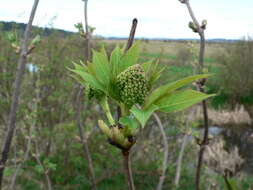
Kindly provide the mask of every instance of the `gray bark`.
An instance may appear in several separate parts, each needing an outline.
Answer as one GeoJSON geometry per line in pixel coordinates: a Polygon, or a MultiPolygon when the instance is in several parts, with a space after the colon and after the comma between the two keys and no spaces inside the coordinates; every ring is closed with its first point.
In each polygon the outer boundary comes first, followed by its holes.
{"type": "Polygon", "coordinates": [[[13,91],[11,107],[9,115],[7,130],[5,137],[1,154],[0,167],[0,190],[2,186],[3,177],[6,161],[8,160],[8,156],[10,149],[14,132],[15,131],[16,121],[16,114],[18,106],[20,93],[20,89],[25,69],[25,66],[27,61],[28,43],[31,31],[32,25],[39,1],[40,0],[35,0],[33,5],[28,24],[27,24],[26,28],[21,46],[21,52],[20,57],[18,61],[18,66],[15,79],[13,91]]]}

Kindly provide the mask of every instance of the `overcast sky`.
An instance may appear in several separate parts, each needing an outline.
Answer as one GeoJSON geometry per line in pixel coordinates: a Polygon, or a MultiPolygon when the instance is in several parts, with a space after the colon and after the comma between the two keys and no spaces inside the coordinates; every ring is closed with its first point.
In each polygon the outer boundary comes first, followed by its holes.
{"type": "MultiPolygon", "coordinates": [[[[161,38],[197,38],[198,36],[190,31],[187,26],[190,18],[186,7],[177,0],[89,0],[88,8],[89,24],[97,28],[94,33],[105,36],[113,36],[124,37],[128,36],[131,21],[135,16],[139,21],[136,37],[161,38]]],[[[190,0],[198,20],[207,19],[208,23],[208,27],[206,33],[207,38],[228,38],[226,39],[240,38],[247,35],[253,36],[253,0],[190,0]]],[[[52,23],[54,27],[72,31],[76,31],[73,25],[78,22],[83,22],[83,0],[40,0],[34,22],[34,25],[38,25],[43,27],[48,26],[52,23]]],[[[0,0],[0,21],[6,21],[27,22],[33,2],[33,0],[0,0]]]]}

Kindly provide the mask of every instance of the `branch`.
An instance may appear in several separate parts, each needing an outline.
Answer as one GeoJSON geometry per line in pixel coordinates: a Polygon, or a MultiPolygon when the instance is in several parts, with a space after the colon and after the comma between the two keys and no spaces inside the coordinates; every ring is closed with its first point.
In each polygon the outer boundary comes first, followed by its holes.
{"type": "Polygon", "coordinates": [[[129,190],[135,190],[135,188],[133,178],[130,161],[130,155],[129,151],[124,151],[123,149],[122,153],[123,157],[124,170],[125,168],[124,172],[125,170],[126,179],[128,186],[129,190]]]}
{"type": "Polygon", "coordinates": [[[164,181],[166,177],[166,172],[168,164],[168,156],[169,152],[168,151],[169,147],[166,134],[164,130],[164,126],[163,126],[161,121],[159,117],[155,112],[153,115],[155,118],[162,135],[164,146],[164,153],[163,164],[162,173],[160,177],[159,182],[156,188],[156,190],[162,190],[164,181]]]}
{"type": "MultiPolygon", "coordinates": [[[[181,170],[181,168],[183,157],[184,152],[187,140],[188,135],[186,132],[183,137],[183,141],[181,145],[180,152],[177,160],[176,167],[177,165],[176,169],[176,173],[174,181],[175,186],[178,187],[180,178],[181,170]]],[[[186,124],[185,128],[188,129],[189,127],[189,116],[186,120],[186,124]]]]}
{"type": "MultiPolygon", "coordinates": [[[[97,190],[97,187],[95,179],[95,174],[94,170],[93,163],[90,152],[88,144],[88,141],[83,128],[82,123],[81,113],[83,108],[83,103],[81,99],[81,98],[83,94],[83,88],[80,84],[79,87],[79,89],[76,101],[76,106],[75,104],[76,110],[76,119],[77,125],[79,132],[79,134],[83,148],[84,157],[85,157],[88,163],[88,167],[90,182],[91,180],[92,190],[97,190]]],[[[85,52],[85,56],[84,60],[86,63],[89,59],[90,61],[90,51],[91,53],[90,44],[90,37],[88,25],[88,13],[87,8],[88,0],[83,0],[84,2],[84,10],[85,30],[85,47],[86,45],[85,52]]]]}
{"type": "MultiPolygon", "coordinates": [[[[200,145],[200,149],[198,158],[198,162],[197,166],[195,183],[196,187],[196,190],[199,190],[200,188],[200,177],[203,159],[203,155],[205,150],[205,147],[208,143],[208,136],[209,130],[208,117],[207,104],[205,99],[204,101],[202,101],[203,114],[204,122],[204,127],[205,127],[203,140],[202,141],[200,145]]],[[[193,23],[196,27],[196,30],[200,37],[200,43],[199,62],[199,73],[203,73],[204,62],[205,46],[205,38],[204,31],[206,27],[206,22],[205,20],[203,21],[201,27],[200,25],[196,18],[194,13],[190,5],[189,0],[178,0],[182,3],[186,4],[188,11],[192,19],[193,23]]],[[[198,82],[198,87],[199,91],[204,93],[204,87],[206,80],[207,79],[202,79],[202,80],[198,82]]],[[[192,26],[189,26],[193,29],[195,29],[191,27],[192,26]]]]}
{"type": "Polygon", "coordinates": [[[32,155],[35,157],[35,158],[38,164],[42,169],[43,167],[43,172],[45,176],[47,184],[47,188],[48,190],[52,190],[52,184],[49,174],[49,169],[44,166],[40,158],[40,155],[37,141],[35,140],[33,140],[35,149],[35,154],[32,155]]]}
{"type": "Polygon", "coordinates": [[[90,42],[90,33],[88,23],[88,14],[87,12],[88,0],[83,0],[84,2],[84,13],[85,29],[85,36],[86,44],[85,42],[86,47],[85,52],[85,63],[89,60],[90,60],[91,53],[90,42]]]}
{"type": "MultiPolygon", "coordinates": [[[[35,101],[31,103],[33,104],[32,107],[33,107],[31,110],[32,123],[30,128],[28,127],[29,129],[27,139],[26,151],[25,152],[24,157],[20,164],[17,166],[15,171],[12,177],[11,182],[9,189],[14,189],[16,182],[17,176],[20,170],[23,166],[26,161],[28,160],[31,147],[32,141],[32,135],[34,131],[35,125],[36,127],[37,119],[38,106],[39,98],[39,93],[38,88],[36,84],[37,83],[36,78],[36,77],[33,77],[34,83],[33,88],[34,86],[35,92],[35,101]],[[35,116],[33,116],[33,114],[35,111],[35,116]]],[[[24,135],[26,136],[25,133],[24,135]]],[[[34,76],[34,72],[33,75],[34,76]]]]}
{"type": "Polygon", "coordinates": [[[25,66],[27,61],[28,41],[31,33],[32,25],[39,1],[40,0],[35,0],[33,5],[28,24],[27,24],[23,40],[21,46],[21,52],[20,57],[18,62],[18,66],[15,79],[13,91],[12,101],[10,110],[6,136],[3,144],[3,148],[1,153],[0,168],[0,190],[2,186],[3,175],[5,167],[6,161],[8,160],[8,156],[10,149],[14,132],[16,123],[16,114],[19,102],[20,90],[21,85],[25,69],[25,66]]]}

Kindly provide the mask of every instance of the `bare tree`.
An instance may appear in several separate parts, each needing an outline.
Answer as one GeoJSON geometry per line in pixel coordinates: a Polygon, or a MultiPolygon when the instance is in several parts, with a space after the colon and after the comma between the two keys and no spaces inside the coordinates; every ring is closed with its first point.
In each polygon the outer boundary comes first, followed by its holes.
{"type": "Polygon", "coordinates": [[[24,73],[28,55],[31,51],[28,47],[28,43],[31,32],[32,27],[32,23],[34,19],[37,8],[39,1],[40,0],[34,0],[34,2],[28,23],[25,30],[23,40],[21,44],[21,48],[20,57],[18,61],[18,66],[16,74],[13,91],[12,100],[9,116],[8,121],[7,131],[5,137],[1,154],[0,167],[0,190],[2,186],[3,177],[6,161],[8,160],[8,156],[10,149],[14,132],[15,131],[16,121],[16,114],[18,106],[20,93],[20,89],[24,73]]]}
{"type": "MultiPolygon", "coordinates": [[[[194,13],[189,2],[189,0],[179,0],[179,1],[187,6],[187,8],[193,22],[189,22],[189,27],[194,31],[192,32],[198,33],[198,34],[200,38],[200,42],[199,61],[199,73],[203,73],[204,64],[205,44],[205,35],[204,31],[205,31],[207,23],[204,19],[201,24],[200,24],[196,18],[194,13]]],[[[196,176],[195,180],[196,190],[200,190],[200,177],[203,160],[203,156],[206,146],[208,143],[208,136],[209,130],[208,117],[207,104],[205,99],[202,103],[203,114],[204,122],[204,135],[203,139],[200,143],[200,148],[198,158],[197,168],[196,172],[196,176]]],[[[199,91],[204,93],[204,87],[206,80],[207,79],[203,79],[197,83],[199,91]]]]}

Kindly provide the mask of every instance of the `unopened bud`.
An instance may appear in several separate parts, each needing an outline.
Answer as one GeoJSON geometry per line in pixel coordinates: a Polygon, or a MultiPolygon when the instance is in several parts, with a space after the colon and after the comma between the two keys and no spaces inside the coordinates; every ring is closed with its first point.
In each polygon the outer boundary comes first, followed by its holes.
{"type": "Polygon", "coordinates": [[[193,32],[197,33],[198,31],[197,27],[191,20],[188,25],[190,29],[192,29],[193,32]]]}
{"type": "Polygon", "coordinates": [[[206,29],[207,24],[207,20],[203,20],[201,26],[202,29],[206,29]]]}

